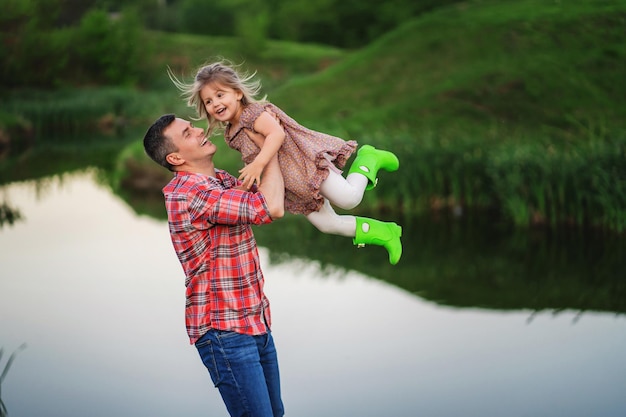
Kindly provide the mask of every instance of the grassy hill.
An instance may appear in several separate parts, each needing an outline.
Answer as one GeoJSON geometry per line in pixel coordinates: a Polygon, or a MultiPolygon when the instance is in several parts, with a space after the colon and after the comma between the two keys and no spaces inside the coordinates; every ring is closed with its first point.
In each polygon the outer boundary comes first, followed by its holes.
{"type": "Polygon", "coordinates": [[[433,130],[452,139],[469,133],[500,140],[519,133],[548,135],[554,138],[568,138],[587,133],[597,134],[612,128],[623,128],[626,116],[626,1],[574,0],[565,2],[520,0],[515,2],[491,1],[473,1],[437,10],[409,23],[316,76],[289,83],[270,93],[270,98],[300,120],[346,131],[351,135],[371,135],[372,131],[398,132],[409,131],[412,135],[433,130]]]}

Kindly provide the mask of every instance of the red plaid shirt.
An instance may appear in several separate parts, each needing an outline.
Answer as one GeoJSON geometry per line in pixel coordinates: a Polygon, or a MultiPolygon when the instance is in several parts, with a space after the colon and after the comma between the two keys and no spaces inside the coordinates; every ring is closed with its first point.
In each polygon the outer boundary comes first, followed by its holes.
{"type": "Polygon", "coordinates": [[[255,335],[266,333],[271,325],[269,302],[263,291],[264,279],[260,266],[257,248],[251,226],[272,222],[263,194],[233,189],[240,183],[236,178],[222,170],[216,170],[216,178],[184,172],[176,172],[175,177],[163,188],[172,242],[185,274],[186,296],[185,318],[188,336],[192,345],[210,328],[233,331],[244,334],[255,335]]]}

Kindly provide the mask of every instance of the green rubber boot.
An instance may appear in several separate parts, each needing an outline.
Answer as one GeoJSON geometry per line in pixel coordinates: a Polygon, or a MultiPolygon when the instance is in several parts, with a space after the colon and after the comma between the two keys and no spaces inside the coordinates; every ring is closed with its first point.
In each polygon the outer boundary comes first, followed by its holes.
{"type": "Polygon", "coordinates": [[[348,175],[352,173],[360,173],[368,178],[368,184],[366,187],[367,191],[373,189],[377,183],[377,174],[380,169],[390,172],[398,170],[399,166],[399,160],[394,154],[388,151],[379,150],[370,145],[364,145],[358,150],[357,155],[349,170],[348,175]]]}
{"type": "Polygon", "coordinates": [[[389,260],[392,265],[397,264],[402,254],[402,245],[400,239],[402,232],[402,227],[393,222],[384,222],[372,219],[360,217],[356,217],[357,224],[356,235],[352,242],[359,247],[363,247],[367,244],[379,245],[385,247],[389,254],[389,260]]]}

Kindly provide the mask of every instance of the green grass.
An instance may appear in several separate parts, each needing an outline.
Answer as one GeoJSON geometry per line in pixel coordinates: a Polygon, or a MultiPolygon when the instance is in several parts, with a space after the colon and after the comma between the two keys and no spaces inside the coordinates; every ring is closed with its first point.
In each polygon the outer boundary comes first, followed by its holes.
{"type": "Polygon", "coordinates": [[[294,81],[271,93],[270,98],[300,120],[343,130],[355,136],[369,136],[371,132],[395,132],[409,131],[413,134],[431,130],[454,139],[464,132],[504,141],[509,136],[547,134],[554,138],[568,138],[607,126],[623,127],[626,119],[625,79],[626,46],[625,37],[626,1],[609,2],[576,0],[565,3],[522,0],[515,2],[476,1],[439,10],[414,20],[313,78],[294,81]]]}

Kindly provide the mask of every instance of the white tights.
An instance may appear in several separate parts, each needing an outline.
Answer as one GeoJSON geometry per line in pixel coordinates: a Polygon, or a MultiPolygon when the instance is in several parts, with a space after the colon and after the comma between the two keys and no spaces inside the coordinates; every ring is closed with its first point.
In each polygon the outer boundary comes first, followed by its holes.
{"type": "Polygon", "coordinates": [[[317,229],[324,233],[331,234],[335,234],[354,238],[356,230],[356,220],[355,216],[349,215],[338,215],[334,210],[331,204],[346,210],[354,208],[361,202],[368,180],[364,175],[356,173],[349,174],[345,179],[339,174],[331,170],[328,177],[321,185],[320,190],[320,194],[325,197],[324,205],[316,212],[311,213],[306,217],[317,229]]]}

